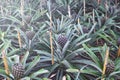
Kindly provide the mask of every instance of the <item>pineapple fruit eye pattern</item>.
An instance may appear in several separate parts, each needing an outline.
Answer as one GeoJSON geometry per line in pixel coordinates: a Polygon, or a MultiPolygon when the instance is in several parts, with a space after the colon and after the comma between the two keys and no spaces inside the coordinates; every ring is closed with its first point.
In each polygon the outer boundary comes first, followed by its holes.
{"type": "Polygon", "coordinates": [[[26,35],[29,40],[32,40],[33,36],[34,38],[35,32],[33,31],[28,31],[27,30],[26,35]]]}
{"type": "Polygon", "coordinates": [[[57,80],[120,80],[120,0],[62,0],[1,0],[0,7],[0,65],[0,80],[57,80]]]}
{"type": "Polygon", "coordinates": [[[63,48],[66,43],[68,40],[68,38],[64,35],[60,34],[58,37],[58,41],[57,39],[59,45],[63,48]]]}
{"type": "Polygon", "coordinates": [[[106,66],[106,73],[105,71],[106,75],[108,75],[113,72],[114,72],[115,68],[115,67],[114,63],[108,63],[106,66]]]}
{"type": "Polygon", "coordinates": [[[13,75],[15,79],[19,79],[23,77],[24,75],[25,69],[24,71],[24,66],[20,63],[15,63],[12,67],[12,75],[13,75]]]}

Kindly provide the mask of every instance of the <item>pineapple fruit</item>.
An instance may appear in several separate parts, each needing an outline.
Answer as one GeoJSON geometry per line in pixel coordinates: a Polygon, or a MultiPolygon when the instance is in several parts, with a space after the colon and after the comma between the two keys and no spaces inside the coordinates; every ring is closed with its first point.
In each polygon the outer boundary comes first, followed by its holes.
{"type": "Polygon", "coordinates": [[[108,63],[106,66],[106,69],[105,74],[108,75],[113,72],[114,72],[115,67],[114,63],[110,62],[112,63],[108,63]]]}
{"type": "Polygon", "coordinates": [[[23,77],[25,70],[24,71],[24,66],[20,63],[15,63],[12,67],[12,74],[16,80],[17,80],[23,77]]]}
{"type": "Polygon", "coordinates": [[[34,38],[35,32],[33,31],[26,31],[26,35],[29,40],[32,40],[33,36],[34,38]]]}
{"type": "Polygon", "coordinates": [[[60,34],[58,37],[58,43],[61,47],[65,47],[64,46],[66,43],[68,39],[67,38],[65,35],[60,34]]]}

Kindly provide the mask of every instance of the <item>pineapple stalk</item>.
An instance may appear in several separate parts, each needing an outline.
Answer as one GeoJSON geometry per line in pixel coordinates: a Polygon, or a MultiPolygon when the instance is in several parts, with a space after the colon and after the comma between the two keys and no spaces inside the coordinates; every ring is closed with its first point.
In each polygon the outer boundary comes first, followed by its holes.
{"type": "MultiPolygon", "coordinates": [[[[52,29],[51,31],[52,27],[52,14],[50,9],[50,29],[49,33],[50,37],[50,45],[52,58],[52,64],[54,64],[54,58],[53,47],[52,42],[53,44],[52,37],[52,29]]],[[[51,6],[51,5],[50,4],[50,6],[51,6]]]]}
{"type": "Polygon", "coordinates": [[[119,57],[120,55],[120,47],[119,45],[117,56],[119,57]]]}
{"type": "Polygon", "coordinates": [[[94,8],[93,11],[93,25],[95,22],[95,17],[94,8]]]}
{"type": "MultiPolygon", "coordinates": [[[[78,21],[78,26],[80,23],[80,19],[78,17],[77,23],[78,21]]],[[[80,35],[80,31],[78,27],[77,28],[77,29],[80,35]]]]}
{"type": "Polygon", "coordinates": [[[119,58],[120,54],[120,38],[118,38],[117,43],[118,47],[119,46],[117,55],[119,58]]]}
{"type": "Polygon", "coordinates": [[[24,19],[23,21],[24,11],[24,0],[21,0],[21,7],[20,8],[21,10],[22,22],[21,24],[24,25],[24,19]]]}
{"type": "Polygon", "coordinates": [[[101,0],[98,0],[98,4],[100,4],[101,0]]]}
{"type": "MultiPolygon", "coordinates": [[[[21,25],[23,26],[25,24],[23,19],[24,13],[24,0],[21,0],[20,4],[21,2],[20,11],[21,9],[20,13],[21,11],[22,20],[21,25]]],[[[22,47],[21,40],[20,33],[21,32],[17,31],[18,37],[19,47],[21,48],[22,47]]]]}
{"type": "Polygon", "coordinates": [[[117,5],[117,0],[115,0],[115,4],[117,5]]]}
{"type": "Polygon", "coordinates": [[[0,8],[1,10],[0,11],[2,16],[4,16],[3,7],[1,5],[0,8]]]}
{"type": "Polygon", "coordinates": [[[104,80],[104,78],[103,78],[105,73],[106,67],[108,61],[109,53],[109,48],[107,48],[105,58],[103,67],[102,76],[102,80],[104,80]]]}
{"type": "Polygon", "coordinates": [[[78,23],[79,24],[80,24],[80,20],[79,17],[77,21],[78,23]]]}
{"type": "MultiPolygon", "coordinates": [[[[6,74],[10,75],[8,74],[10,74],[7,61],[7,58],[5,54],[5,53],[4,49],[2,52],[2,56],[4,64],[6,74]]],[[[10,80],[8,77],[7,80],[10,80]]]]}
{"type": "MultiPolygon", "coordinates": [[[[52,31],[50,31],[50,40],[51,50],[52,60],[52,64],[54,64],[54,56],[53,51],[53,47],[52,42],[53,44],[52,39],[52,31]]],[[[51,18],[50,21],[51,26],[52,28],[51,18]]]]}
{"type": "Polygon", "coordinates": [[[86,13],[85,12],[86,5],[85,4],[85,0],[83,1],[83,5],[84,9],[83,7],[84,15],[84,17],[86,13]]]}
{"type": "Polygon", "coordinates": [[[21,40],[20,33],[21,32],[17,31],[18,37],[19,47],[21,48],[22,47],[21,40]]]}
{"type": "Polygon", "coordinates": [[[105,4],[106,12],[105,11],[106,19],[108,18],[107,12],[108,6],[107,1],[106,0],[105,4]]]}

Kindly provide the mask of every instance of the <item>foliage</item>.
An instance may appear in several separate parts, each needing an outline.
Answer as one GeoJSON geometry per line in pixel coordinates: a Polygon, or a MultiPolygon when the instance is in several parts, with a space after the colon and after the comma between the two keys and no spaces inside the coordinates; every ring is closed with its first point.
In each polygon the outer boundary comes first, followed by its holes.
{"type": "Polygon", "coordinates": [[[25,69],[24,76],[20,78],[29,80],[33,79],[38,80],[50,80],[48,79],[56,80],[60,80],[64,79],[71,80],[93,80],[105,78],[103,79],[108,80],[115,80],[119,79],[120,71],[120,63],[119,65],[120,59],[119,57],[120,53],[120,46],[118,41],[120,33],[120,4],[119,0],[108,0],[107,2],[104,0],[48,0],[50,1],[44,0],[1,0],[0,21],[0,76],[0,80],[8,78],[14,80],[14,76],[12,74],[12,65],[16,63],[22,63],[25,69]],[[112,62],[115,64],[115,68],[113,72],[108,75],[103,73],[104,64],[106,53],[107,48],[109,48],[109,55],[108,62],[112,62]],[[6,74],[6,67],[4,66],[3,55],[3,50],[7,59],[8,67],[10,74],[6,74]],[[51,56],[50,31],[52,35],[52,43],[54,58],[54,64],[51,63],[53,57],[51,56]],[[64,39],[59,38],[58,39],[59,35],[64,35],[68,39],[64,42],[64,39]],[[66,45],[62,46],[59,43],[60,40],[66,45]],[[33,34],[26,32],[34,32],[33,34]]]}

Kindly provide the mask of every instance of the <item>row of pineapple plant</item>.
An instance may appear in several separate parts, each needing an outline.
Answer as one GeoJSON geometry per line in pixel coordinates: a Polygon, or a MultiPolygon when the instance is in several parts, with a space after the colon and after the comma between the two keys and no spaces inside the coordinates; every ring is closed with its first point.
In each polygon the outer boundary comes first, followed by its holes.
{"type": "Polygon", "coordinates": [[[20,1],[18,0],[14,1],[12,0],[7,3],[3,0],[1,14],[0,13],[1,18],[0,42],[1,59],[0,63],[1,63],[0,73],[1,79],[5,78],[14,80],[23,79],[28,79],[26,80],[34,79],[38,80],[41,79],[46,80],[50,79],[55,80],[65,80],[63,79],[72,80],[91,80],[100,79],[115,80],[119,79],[120,70],[119,63],[120,59],[119,58],[119,30],[119,18],[120,20],[119,13],[119,1],[116,0],[114,1],[111,0],[107,2],[103,0],[89,0],[58,0],[44,1],[22,0],[20,1]],[[105,54],[109,46],[109,53],[107,61],[107,65],[104,66],[106,56],[105,54]],[[23,3],[24,12],[24,16],[21,15],[21,10],[19,8],[23,3]],[[8,69],[9,73],[10,74],[6,73],[5,63],[9,64],[8,65],[8,69]],[[103,72],[103,68],[106,67],[104,74],[103,72]],[[51,45],[50,39],[52,39],[52,43],[51,45]],[[53,50],[53,54],[51,54],[51,50],[53,50]],[[2,57],[4,53],[5,58],[2,57]],[[118,57],[116,56],[118,52],[118,57]]]}

